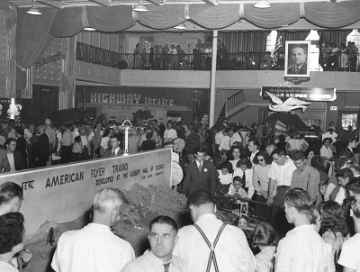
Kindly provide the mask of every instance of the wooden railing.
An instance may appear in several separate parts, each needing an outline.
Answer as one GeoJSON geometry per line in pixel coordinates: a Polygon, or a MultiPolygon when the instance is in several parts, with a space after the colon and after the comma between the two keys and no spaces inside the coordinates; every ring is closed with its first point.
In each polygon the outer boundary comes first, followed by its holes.
{"type": "Polygon", "coordinates": [[[227,112],[231,110],[237,106],[247,101],[246,100],[246,99],[243,91],[241,89],[240,91],[233,95],[227,98],[227,112]]]}

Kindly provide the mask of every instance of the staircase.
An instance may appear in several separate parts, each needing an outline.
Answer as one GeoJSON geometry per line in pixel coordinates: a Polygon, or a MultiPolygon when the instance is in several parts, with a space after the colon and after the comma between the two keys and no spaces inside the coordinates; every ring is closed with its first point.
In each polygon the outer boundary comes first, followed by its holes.
{"type": "Polygon", "coordinates": [[[240,91],[233,95],[227,98],[226,107],[226,117],[229,118],[238,113],[244,110],[248,107],[244,93],[241,89],[240,91]]]}

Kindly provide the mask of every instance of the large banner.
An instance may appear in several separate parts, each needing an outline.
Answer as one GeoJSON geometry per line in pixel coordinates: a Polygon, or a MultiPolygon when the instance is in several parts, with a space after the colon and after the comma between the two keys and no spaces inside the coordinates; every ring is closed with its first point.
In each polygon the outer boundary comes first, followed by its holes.
{"type": "Polygon", "coordinates": [[[69,164],[27,171],[23,171],[0,175],[0,184],[10,180],[18,184],[24,189],[24,199],[20,211],[25,215],[25,223],[27,234],[32,234],[47,220],[53,220],[59,223],[70,221],[75,219],[86,212],[92,205],[94,194],[101,189],[109,187],[116,188],[123,190],[128,190],[136,183],[146,186],[151,184],[158,185],[170,186],[171,182],[171,173],[172,149],[163,149],[161,150],[130,155],[82,162],[74,164],[69,164]]]}

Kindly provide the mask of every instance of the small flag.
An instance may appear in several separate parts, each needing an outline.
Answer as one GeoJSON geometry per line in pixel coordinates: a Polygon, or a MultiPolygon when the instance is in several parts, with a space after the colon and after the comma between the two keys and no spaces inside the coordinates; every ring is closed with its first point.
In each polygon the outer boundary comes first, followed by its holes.
{"type": "Polygon", "coordinates": [[[278,59],[278,55],[277,51],[278,51],[282,48],[283,48],[282,40],[282,36],[278,34],[277,37],[277,38],[274,51],[273,58],[275,63],[277,63],[278,59]]]}

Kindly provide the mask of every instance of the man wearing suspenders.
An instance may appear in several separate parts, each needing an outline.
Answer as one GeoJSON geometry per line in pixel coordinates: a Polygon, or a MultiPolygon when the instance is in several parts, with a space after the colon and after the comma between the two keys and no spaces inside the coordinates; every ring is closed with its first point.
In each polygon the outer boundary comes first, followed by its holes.
{"type": "Polygon", "coordinates": [[[255,272],[255,259],[250,249],[246,238],[242,230],[234,226],[224,224],[222,221],[217,219],[215,214],[216,210],[214,202],[213,196],[209,191],[202,189],[198,189],[191,194],[188,199],[188,205],[194,225],[186,226],[180,229],[178,233],[179,239],[177,245],[175,246],[173,254],[178,256],[186,262],[188,271],[197,272],[255,272]]]}

